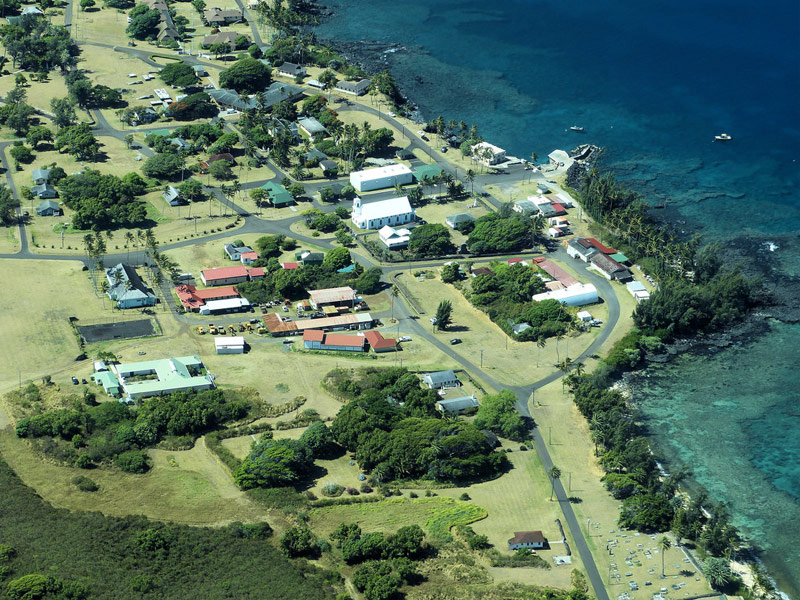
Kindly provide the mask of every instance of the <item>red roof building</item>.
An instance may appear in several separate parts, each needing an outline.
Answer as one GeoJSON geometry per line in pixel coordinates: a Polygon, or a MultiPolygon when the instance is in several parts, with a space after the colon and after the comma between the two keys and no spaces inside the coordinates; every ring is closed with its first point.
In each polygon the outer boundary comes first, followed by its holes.
{"type": "Polygon", "coordinates": [[[264,268],[260,267],[254,267],[249,269],[248,270],[248,275],[251,280],[257,279],[264,278],[266,274],[264,268]]]}
{"type": "Polygon", "coordinates": [[[507,260],[507,262],[509,266],[523,261],[523,259],[521,258],[512,258],[507,260]]]}
{"type": "Polygon", "coordinates": [[[250,252],[245,252],[240,255],[240,261],[245,265],[251,264],[253,262],[258,259],[258,253],[254,251],[250,252]]]}
{"type": "Polygon", "coordinates": [[[238,291],[232,286],[221,287],[201,290],[197,290],[194,285],[183,284],[175,287],[174,290],[184,308],[189,311],[197,311],[209,301],[239,297],[238,291]]]}
{"type": "Polygon", "coordinates": [[[303,335],[304,348],[308,349],[359,352],[365,352],[367,341],[365,337],[361,335],[331,334],[326,333],[319,330],[306,330],[303,335]]]}
{"type": "Polygon", "coordinates": [[[587,241],[601,252],[608,255],[617,253],[615,249],[608,247],[604,245],[594,238],[586,238],[587,241]]]}
{"type": "Polygon", "coordinates": [[[285,270],[292,270],[297,269],[301,266],[296,262],[288,262],[284,263],[281,263],[281,267],[285,270]]]}
{"type": "Polygon", "coordinates": [[[363,335],[375,353],[387,352],[396,350],[397,340],[392,338],[384,338],[380,332],[376,331],[366,331],[363,335]]]}
{"type": "Polygon", "coordinates": [[[507,541],[510,550],[517,550],[521,548],[527,548],[540,549],[545,547],[546,539],[543,535],[542,532],[537,530],[538,531],[531,531],[515,532],[513,537],[507,541]]]}
{"type": "Polygon", "coordinates": [[[265,273],[264,269],[260,267],[248,268],[244,266],[236,266],[232,267],[227,267],[210,269],[201,271],[201,278],[204,284],[208,286],[231,285],[241,283],[246,281],[265,277],[265,273]]]}
{"type": "Polygon", "coordinates": [[[552,206],[555,211],[557,216],[567,214],[567,212],[562,204],[554,203],[552,206]]]}

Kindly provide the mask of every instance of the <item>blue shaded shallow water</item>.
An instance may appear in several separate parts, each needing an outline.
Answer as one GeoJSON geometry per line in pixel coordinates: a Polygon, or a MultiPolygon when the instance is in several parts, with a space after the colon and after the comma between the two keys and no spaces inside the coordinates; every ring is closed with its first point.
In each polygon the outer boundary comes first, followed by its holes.
{"type": "MultiPolygon", "coordinates": [[[[477,124],[485,138],[522,158],[591,141],[607,148],[605,163],[653,202],[669,201],[666,214],[713,240],[754,233],[778,244],[777,252],[762,254],[784,273],[800,275],[800,4],[795,0],[777,0],[768,4],[739,0],[653,0],[649,2],[520,0],[491,3],[468,0],[330,0],[336,15],[317,30],[318,36],[350,41],[365,39],[402,44],[406,49],[386,55],[387,64],[428,120],[438,115],[477,124]],[[732,143],[712,143],[715,133],[731,133],[732,143]],[[572,124],[586,127],[584,135],[567,131],[572,124]]],[[[658,448],[669,460],[689,464],[698,482],[729,503],[738,525],[765,548],[765,560],[785,590],[800,598],[800,556],[794,546],[800,515],[800,421],[796,379],[798,326],[774,325],[746,349],[730,349],[710,357],[688,357],[656,370],[643,391],[642,407],[658,448]]]]}

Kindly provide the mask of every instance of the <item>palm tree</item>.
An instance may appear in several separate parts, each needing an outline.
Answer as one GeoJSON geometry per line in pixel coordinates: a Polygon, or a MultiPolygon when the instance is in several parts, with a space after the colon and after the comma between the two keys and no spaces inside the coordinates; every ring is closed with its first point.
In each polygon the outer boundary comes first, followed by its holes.
{"type": "Polygon", "coordinates": [[[546,340],[544,336],[540,333],[536,338],[537,352],[537,368],[539,367],[539,363],[540,353],[541,349],[546,346],[546,340]]]}
{"type": "Polygon", "coordinates": [[[666,576],[665,575],[665,566],[664,568],[665,553],[671,546],[671,542],[667,536],[663,536],[659,539],[657,544],[661,552],[662,564],[662,577],[666,576]]]}
{"type": "Polygon", "coordinates": [[[392,303],[391,306],[391,318],[392,322],[394,320],[393,313],[394,307],[394,303],[395,299],[399,293],[399,288],[394,283],[391,288],[392,303]]]}
{"type": "Polygon", "coordinates": [[[562,394],[564,393],[564,389],[566,381],[566,374],[570,371],[571,359],[567,356],[564,360],[558,364],[559,370],[563,373],[562,380],[562,394]]]}
{"type": "Polygon", "coordinates": [[[125,235],[125,246],[127,250],[127,262],[129,262],[130,250],[130,244],[134,243],[135,237],[132,231],[127,231],[125,235]]]}
{"type": "Polygon", "coordinates": [[[471,184],[471,194],[474,195],[474,182],[475,174],[473,170],[472,169],[468,169],[465,176],[466,181],[471,184]]]}
{"type": "Polygon", "coordinates": [[[551,479],[551,492],[550,501],[552,501],[554,492],[554,486],[556,479],[560,479],[561,473],[560,469],[557,466],[553,465],[549,471],[549,475],[551,479]]]}
{"type": "Polygon", "coordinates": [[[105,298],[108,292],[109,288],[110,287],[108,282],[107,279],[103,279],[100,285],[100,289],[102,293],[103,305],[105,308],[105,298]]]}

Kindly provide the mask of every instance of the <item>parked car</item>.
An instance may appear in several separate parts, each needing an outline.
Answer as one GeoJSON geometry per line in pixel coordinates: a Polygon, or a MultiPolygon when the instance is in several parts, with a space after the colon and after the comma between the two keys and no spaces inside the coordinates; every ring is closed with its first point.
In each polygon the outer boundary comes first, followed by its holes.
{"type": "Polygon", "coordinates": [[[82,378],[81,381],[82,384],[86,385],[88,383],[86,379],[84,378],[82,378]]]}
{"type": "Polygon", "coordinates": [[[448,147],[446,146],[442,146],[441,148],[441,152],[444,153],[446,153],[448,151],[448,147]]]}
{"type": "Polygon", "coordinates": [[[79,380],[74,376],[71,378],[73,385],[77,385],[79,384],[79,380]]]}
{"type": "Polygon", "coordinates": [[[399,339],[400,342],[408,342],[412,341],[412,338],[409,336],[401,336],[399,339]]]}
{"type": "Polygon", "coordinates": [[[289,312],[289,310],[288,306],[284,305],[282,308],[283,312],[289,312]]]}
{"type": "Polygon", "coordinates": [[[450,345],[456,345],[462,343],[462,340],[459,338],[453,338],[449,340],[450,345]]]}

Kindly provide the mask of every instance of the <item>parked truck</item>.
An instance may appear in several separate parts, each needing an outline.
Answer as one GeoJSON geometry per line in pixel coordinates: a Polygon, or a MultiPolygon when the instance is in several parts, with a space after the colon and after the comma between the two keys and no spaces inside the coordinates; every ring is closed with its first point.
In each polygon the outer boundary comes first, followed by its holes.
{"type": "Polygon", "coordinates": [[[212,323],[210,323],[208,327],[209,331],[210,334],[213,335],[217,334],[217,330],[216,326],[212,323]]]}

